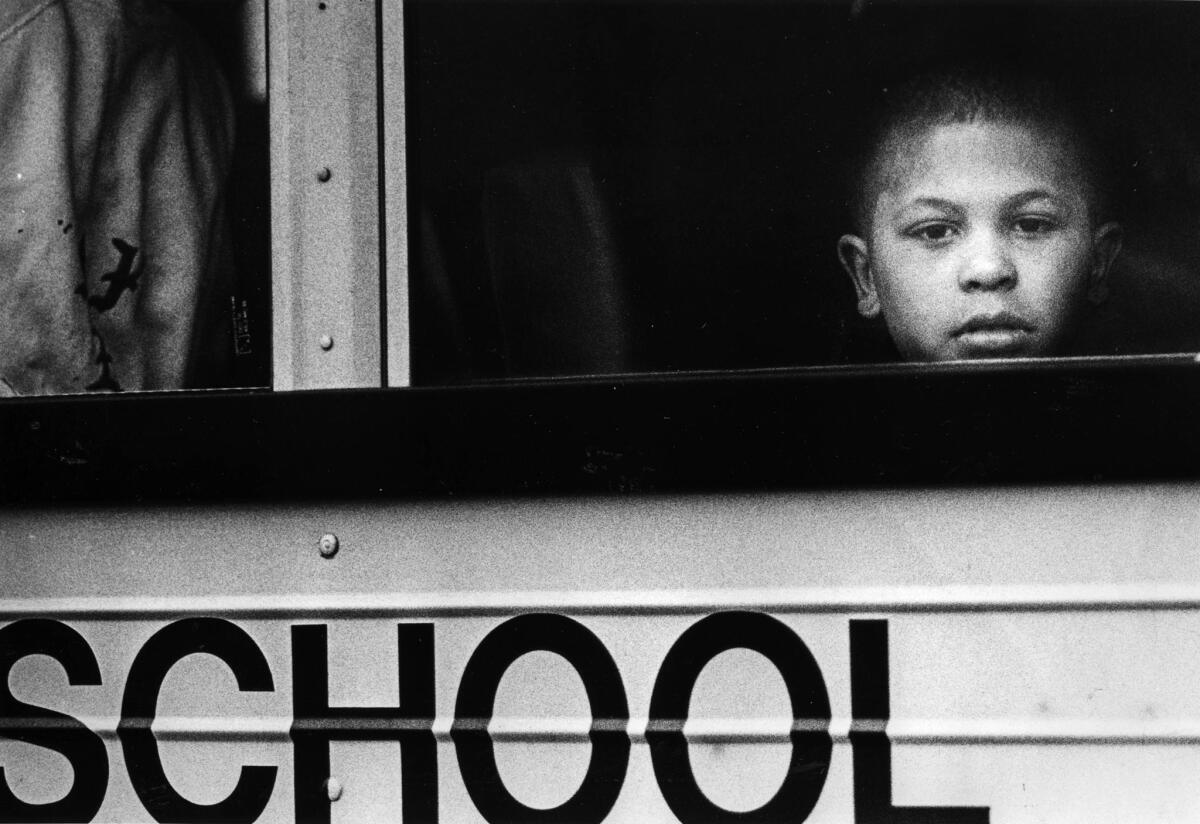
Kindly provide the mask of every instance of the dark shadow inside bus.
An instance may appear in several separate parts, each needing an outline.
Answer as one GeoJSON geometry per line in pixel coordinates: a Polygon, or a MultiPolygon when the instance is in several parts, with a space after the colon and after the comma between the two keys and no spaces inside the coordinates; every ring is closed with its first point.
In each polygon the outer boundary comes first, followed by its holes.
{"type": "MultiPolygon", "coordinates": [[[[897,362],[904,357],[891,318],[866,317],[839,255],[838,239],[852,229],[855,196],[848,193],[865,105],[928,64],[954,57],[1040,65],[1062,75],[1069,93],[1102,113],[1103,149],[1112,158],[1123,241],[1101,289],[1090,289],[1069,340],[1052,354],[1113,356],[1200,350],[1200,95],[1194,44],[1200,34],[1200,10],[1188,4],[976,4],[720,2],[485,2],[418,0],[406,6],[407,104],[413,376],[417,384],[543,376],[897,362]]],[[[1021,237],[1041,235],[1043,224],[1022,221],[1021,237]]]]}
{"type": "Polygon", "coordinates": [[[211,50],[230,89],[235,127],[225,204],[232,256],[233,283],[223,301],[228,320],[223,345],[227,352],[224,368],[207,382],[210,386],[265,387],[271,385],[272,299],[271,285],[270,148],[267,89],[266,10],[265,0],[172,0],[172,9],[192,27],[211,50]]]}

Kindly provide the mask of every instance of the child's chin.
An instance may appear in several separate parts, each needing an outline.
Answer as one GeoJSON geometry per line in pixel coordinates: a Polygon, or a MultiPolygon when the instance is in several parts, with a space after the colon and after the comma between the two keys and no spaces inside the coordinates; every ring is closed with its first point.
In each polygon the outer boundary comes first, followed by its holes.
{"type": "Polygon", "coordinates": [[[1049,357],[1057,353],[1051,343],[1035,332],[1019,329],[989,329],[954,335],[933,345],[910,345],[901,349],[903,359],[908,362],[947,362],[981,360],[1049,357]]]}
{"type": "Polygon", "coordinates": [[[970,346],[966,347],[949,347],[933,352],[914,353],[903,358],[909,362],[949,363],[966,361],[1044,357],[1045,355],[1035,350],[1023,347],[995,346],[970,346]]]}
{"type": "Polygon", "coordinates": [[[951,359],[964,360],[1031,357],[1039,356],[1041,348],[1040,342],[1034,334],[1024,329],[1014,328],[980,330],[954,336],[951,359]]]}

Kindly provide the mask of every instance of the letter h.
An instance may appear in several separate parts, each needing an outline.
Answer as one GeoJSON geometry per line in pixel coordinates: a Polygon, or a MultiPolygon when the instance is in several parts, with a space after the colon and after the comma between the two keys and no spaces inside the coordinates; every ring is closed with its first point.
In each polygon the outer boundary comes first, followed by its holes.
{"type": "Polygon", "coordinates": [[[434,696],[434,635],[432,623],[397,624],[399,668],[399,707],[329,707],[327,625],[292,626],[293,722],[290,733],[293,743],[295,770],[295,815],[297,824],[329,824],[330,808],[326,782],[330,775],[330,741],[396,740],[400,744],[401,762],[402,821],[406,824],[437,821],[438,791],[436,743],[432,728],[435,715],[434,696]]]}

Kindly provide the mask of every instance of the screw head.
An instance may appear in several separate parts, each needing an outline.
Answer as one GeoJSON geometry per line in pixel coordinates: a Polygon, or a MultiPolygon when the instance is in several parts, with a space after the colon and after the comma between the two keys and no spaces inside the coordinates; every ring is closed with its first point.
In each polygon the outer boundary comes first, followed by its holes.
{"type": "Polygon", "coordinates": [[[317,180],[322,183],[325,183],[330,181],[332,177],[332,170],[328,167],[323,167],[316,173],[317,180]]]}
{"type": "Polygon", "coordinates": [[[335,534],[327,533],[320,538],[319,545],[319,551],[322,557],[329,558],[333,557],[339,551],[339,540],[335,534]]]}
{"type": "Polygon", "coordinates": [[[328,798],[330,802],[335,802],[339,800],[342,795],[343,789],[341,782],[336,778],[331,776],[324,782],[328,798]]]}
{"type": "Polygon", "coordinates": [[[324,351],[328,351],[333,348],[334,342],[330,335],[322,335],[319,340],[319,345],[324,351]]]}

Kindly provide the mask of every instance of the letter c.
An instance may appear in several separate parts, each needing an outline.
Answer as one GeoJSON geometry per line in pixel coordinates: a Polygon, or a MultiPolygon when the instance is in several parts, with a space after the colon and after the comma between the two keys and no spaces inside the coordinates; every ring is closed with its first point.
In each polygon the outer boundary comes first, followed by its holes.
{"type": "Polygon", "coordinates": [[[276,766],[243,766],[236,787],[226,799],[209,805],[193,803],[177,793],[167,780],[151,725],[155,717],[159,692],[168,672],[179,661],[192,653],[206,653],[217,657],[230,667],[241,691],[271,691],[274,687],[269,666],[260,648],[244,630],[229,621],[215,618],[189,618],[172,623],[155,633],[142,647],[131,666],[125,689],[118,732],[131,782],[142,804],[156,821],[185,823],[222,821],[249,824],[260,816],[270,799],[277,771],[276,766]]]}

